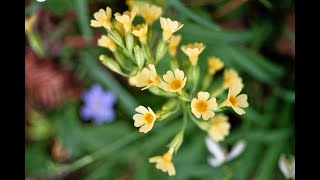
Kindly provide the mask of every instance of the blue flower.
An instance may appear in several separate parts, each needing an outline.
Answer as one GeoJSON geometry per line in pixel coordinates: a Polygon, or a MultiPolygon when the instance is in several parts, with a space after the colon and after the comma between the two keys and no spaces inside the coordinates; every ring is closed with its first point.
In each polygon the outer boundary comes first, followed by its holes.
{"type": "Polygon", "coordinates": [[[116,101],[115,97],[111,92],[107,92],[103,90],[101,86],[97,84],[93,84],[90,89],[86,90],[81,96],[82,99],[84,103],[80,111],[80,116],[85,120],[87,120],[92,119],[94,122],[99,124],[105,122],[111,122],[113,121],[115,117],[115,113],[113,107],[116,101]]]}

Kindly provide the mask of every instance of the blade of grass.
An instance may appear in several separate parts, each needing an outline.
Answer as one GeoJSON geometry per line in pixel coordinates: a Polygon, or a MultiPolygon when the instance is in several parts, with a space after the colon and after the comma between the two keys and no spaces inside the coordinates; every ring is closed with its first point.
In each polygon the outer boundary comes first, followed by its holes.
{"type": "MultiPolygon", "coordinates": [[[[272,144],[272,145],[266,152],[263,157],[264,157],[261,162],[263,162],[262,163],[257,172],[255,179],[260,180],[266,180],[271,179],[274,169],[276,169],[278,164],[277,162],[282,151],[285,147],[287,143],[287,141],[283,141],[282,143],[278,142],[280,143],[272,144]]],[[[287,127],[288,124],[290,119],[291,107],[289,103],[286,103],[284,107],[282,112],[279,117],[278,126],[281,127],[287,127]]]]}
{"type": "Polygon", "coordinates": [[[182,14],[186,16],[194,21],[200,25],[208,28],[214,30],[220,30],[220,27],[212,22],[196,14],[185,6],[185,5],[178,0],[171,0],[167,2],[169,3],[168,4],[178,11],[182,14]]]}
{"type": "Polygon", "coordinates": [[[93,35],[91,28],[89,24],[90,23],[89,14],[88,4],[87,0],[75,0],[76,11],[78,19],[79,27],[81,31],[81,32],[86,40],[89,41],[92,39],[93,35]]]}

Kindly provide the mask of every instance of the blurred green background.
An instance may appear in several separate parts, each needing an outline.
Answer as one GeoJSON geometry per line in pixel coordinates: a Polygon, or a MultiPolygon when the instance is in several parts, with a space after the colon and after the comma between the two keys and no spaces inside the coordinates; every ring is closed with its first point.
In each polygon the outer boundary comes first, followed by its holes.
{"type": "MultiPolygon", "coordinates": [[[[164,153],[165,146],[179,129],[180,124],[172,121],[180,117],[174,117],[163,123],[159,123],[158,127],[148,134],[139,133],[133,125],[132,117],[135,107],[141,104],[159,109],[166,100],[148,92],[129,86],[126,79],[111,72],[97,61],[102,49],[97,47],[96,41],[103,32],[90,27],[90,20],[98,9],[110,6],[114,12],[122,12],[128,9],[124,0],[47,0],[43,2],[32,0],[25,0],[25,14],[26,18],[33,14],[37,17],[33,27],[34,34],[31,38],[26,35],[25,48],[26,79],[25,114],[25,179],[134,179],[138,180],[149,179],[255,179],[259,180],[284,179],[278,167],[279,154],[295,154],[295,90],[294,86],[295,80],[295,19],[294,1],[290,0],[275,1],[267,0],[166,0],[147,1],[163,6],[164,16],[182,22],[185,26],[178,32],[183,36],[181,45],[190,42],[202,42],[207,46],[199,60],[200,68],[205,72],[207,56],[219,56],[227,66],[237,70],[245,83],[244,91],[249,97],[250,106],[246,110],[246,114],[241,117],[230,111],[226,114],[230,117],[231,133],[221,144],[228,147],[241,139],[246,139],[247,146],[243,154],[233,161],[226,163],[222,166],[215,168],[208,165],[207,160],[210,154],[207,149],[204,142],[206,134],[198,129],[194,124],[189,123],[184,142],[173,161],[177,172],[176,176],[170,177],[148,162],[149,157],[164,153]],[[81,120],[79,113],[82,102],[80,98],[81,92],[97,82],[106,90],[112,91],[118,99],[115,106],[116,118],[114,122],[99,125],[81,120]]],[[[162,73],[168,68],[168,61],[164,60],[158,72],[162,73]]],[[[159,30],[160,24],[156,21],[155,25],[159,30]]]]}

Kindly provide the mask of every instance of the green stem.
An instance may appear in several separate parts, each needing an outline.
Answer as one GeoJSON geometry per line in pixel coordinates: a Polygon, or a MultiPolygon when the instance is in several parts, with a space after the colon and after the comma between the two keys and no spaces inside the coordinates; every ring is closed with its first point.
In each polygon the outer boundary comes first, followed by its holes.
{"type": "Polygon", "coordinates": [[[202,130],[205,131],[207,131],[208,127],[207,128],[206,124],[200,122],[196,119],[194,118],[193,113],[192,115],[190,111],[189,114],[190,119],[202,130]]]}
{"type": "Polygon", "coordinates": [[[123,138],[117,141],[112,144],[110,144],[91,154],[83,157],[78,160],[77,160],[71,164],[63,166],[53,171],[54,172],[50,175],[53,176],[58,176],[70,173],[79,169],[96,161],[104,157],[121,148],[131,142],[143,136],[142,135],[141,133],[134,132],[134,133],[129,134],[123,138]]]}
{"type": "Polygon", "coordinates": [[[224,87],[223,89],[223,86],[220,87],[212,90],[210,94],[212,95],[210,96],[216,97],[220,95],[225,89],[224,87]]]}
{"type": "Polygon", "coordinates": [[[212,75],[208,73],[207,73],[205,77],[204,78],[202,85],[202,90],[206,90],[209,86],[213,78],[213,75],[212,75]]]}

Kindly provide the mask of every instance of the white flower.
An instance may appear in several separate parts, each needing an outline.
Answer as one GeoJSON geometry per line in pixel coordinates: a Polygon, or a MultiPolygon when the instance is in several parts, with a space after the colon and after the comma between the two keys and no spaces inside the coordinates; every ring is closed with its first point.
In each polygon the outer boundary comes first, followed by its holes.
{"type": "Polygon", "coordinates": [[[211,166],[216,167],[220,166],[224,163],[232,160],[239,156],[244,150],[246,145],[245,141],[243,140],[238,141],[232,148],[228,154],[218,143],[211,139],[212,138],[207,137],[205,140],[208,150],[210,151],[213,156],[208,158],[208,162],[211,166]]]}
{"type": "Polygon", "coordinates": [[[295,158],[296,157],[292,156],[288,159],[286,158],[284,154],[283,153],[280,157],[279,162],[279,167],[281,171],[287,179],[295,179],[295,158]]]}

